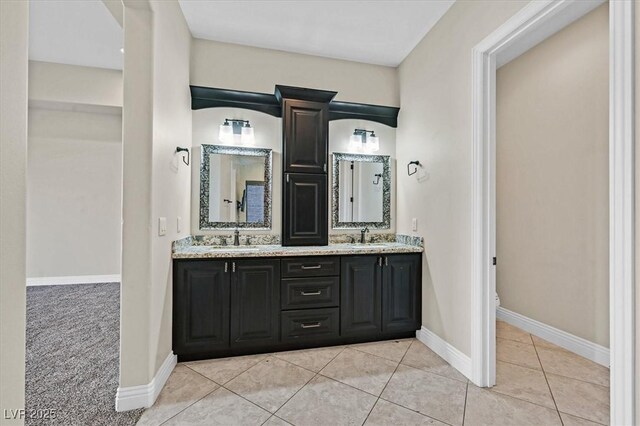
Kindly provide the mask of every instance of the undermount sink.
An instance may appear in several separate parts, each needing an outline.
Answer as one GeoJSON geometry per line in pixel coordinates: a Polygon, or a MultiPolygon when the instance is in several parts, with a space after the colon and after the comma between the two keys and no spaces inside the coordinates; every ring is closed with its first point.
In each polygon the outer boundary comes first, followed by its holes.
{"type": "Polygon", "coordinates": [[[217,248],[223,250],[229,250],[248,251],[259,251],[260,249],[259,247],[243,246],[219,246],[215,248],[217,248]]]}
{"type": "Polygon", "coordinates": [[[353,248],[368,249],[377,249],[386,247],[385,245],[377,244],[369,244],[363,243],[365,244],[353,244],[352,246],[353,248]]]}

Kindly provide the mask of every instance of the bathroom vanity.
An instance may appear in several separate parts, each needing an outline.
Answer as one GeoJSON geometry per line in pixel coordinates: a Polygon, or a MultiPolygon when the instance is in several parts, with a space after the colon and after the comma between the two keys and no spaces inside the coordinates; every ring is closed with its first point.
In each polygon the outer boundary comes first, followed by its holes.
{"type": "Polygon", "coordinates": [[[173,310],[173,349],[180,361],[397,338],[412,337],[420,326],[421,298],[421,248],[399,243],[362,244],[338,244],[319,247],[293,247],[271,246],[237,247],[188,246],[174,249],[173,310]]]}
{"type": "Polygon", "coordinates": [[[273,95],[197,87],[192,87],[192,109],[227,107],[249,109],[281,118],[282,142],[270,140],[263,143],[271,148],[242,146],[242,133],[233,137],[230,122],[249,128],[249,122],[240,110],[237,116],[226,116],[220,127],[220,146],[200,142],[200,169],[193,187],[197,188],[198,218],[197,235],[175,243],[173,251],[173,350],[181,361],[407,337],[413,337],[421,322],[421,239],[397,236],[392,233],[392,161],[389,155],[372,155],[379,147],[379,140],[369,125],[373,122],[391,127],[396,127],[398,108],[335,102],[336,92],[277,85],[273,95]],[[359,134],[363,143],[347,152],[330,152],[329,121],[351,119],[356,128],[343,129],[338,137],[348,139],[359,134]],[[272,206],[281,205],[281,213],[272,219],[272,206]],[[367,139],[376,146],[375,150],[364,150],[367,139]],[[273,232],[273,222],[281,224],[279,232],[273,232]]]}

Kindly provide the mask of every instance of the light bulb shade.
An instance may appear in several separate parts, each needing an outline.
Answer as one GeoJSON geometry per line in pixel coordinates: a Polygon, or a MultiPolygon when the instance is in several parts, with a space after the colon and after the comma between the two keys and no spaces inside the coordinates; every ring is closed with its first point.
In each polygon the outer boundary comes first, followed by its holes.
{"type": "Polygon", "coordinates": [[[248,125],[245,126],[241,128],[241,143],[247,145],[253,145],[255,141],[254,129],[248,125]]]}
{"type": "Polygon", "coordinates": [[[233,136],[233,129],[231,125],[227,122],[225,122],[225,123],[219,126],[219,139],[221,142],[228,143],[232,140],[233,136]]]}
{"type": "Polygon", "coordinates": [[[366,138],[366,150],[369,152],[375,152],[379,151],[380,147],[379,143],[379,139],[376,135],[372,135],[366,138]]]}
{"type": "Polygon", "coordinates": [[[360,134],[355,133],[351,135],[349,143],[349,148],[353,150],[361,150],[362,146],[362,135],[360,134]]]}

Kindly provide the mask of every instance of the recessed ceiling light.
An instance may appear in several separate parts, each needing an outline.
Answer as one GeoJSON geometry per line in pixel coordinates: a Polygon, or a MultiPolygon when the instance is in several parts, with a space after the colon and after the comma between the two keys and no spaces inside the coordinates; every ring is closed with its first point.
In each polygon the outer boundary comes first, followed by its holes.
{"type": "Polygon", "coordinates": [[[124,48],[121,48],[120,51],[122,53],[124,53],[124,48]]]}

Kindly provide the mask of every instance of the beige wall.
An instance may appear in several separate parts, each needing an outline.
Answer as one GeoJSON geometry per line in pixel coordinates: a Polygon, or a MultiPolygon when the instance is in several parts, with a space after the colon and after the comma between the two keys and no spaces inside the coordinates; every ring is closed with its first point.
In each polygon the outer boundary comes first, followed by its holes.
{"type": "Polygon", "coordinates": [[[122,71],[117,70],[61,64],[37,61],[29,61],[29,101],[54,102],[61,102],[85,105],[97,105],[115,107],[121,107],[123,94],[122,87],[122,71]]]}
{"type": "MultiPolygon", "coordinates": [[[[25,369],[26,251],[26,192],[28,52],[28,2],[4,1],[0,3],[0,100],[0,305],[0,411],[4,417],[5,410],[24,409],[25,369]]],[[[2,424],[22,424],[23,420],[12,421],[3,419],[2,424]]]]}
{"type": "MultiPolygon", "coordinates": [[[[636,330],[636,342],[640,342],[640,285],[638,285],[640,274],[640,167],[640,145],[638,141],[640,137],[640,8],[637,3],[635,6],[635,115],[635,201],[636,205],[635,210],[635,282],[636,310],[635,308],[636,330]]],[[[635,372],[636,382],[636,403],[635,412],[637,420],[640,416],[640,347],[636,343],[636,368],[635,372]]]]}
{"type": "Polygon", "coordinates": [[[609,343],[609,270],[608,133],[609,129],[608,72],[608,4],[607,2],[497,71],[497,173],[497,289],[503,307],[606,347],[609,343]]]}
{"type": "Polygon", "coordinates": [[[114,114],[53,109],[29,108],[27,199],[27,277],[47,277],[97,275],[119,275],[121,251],[122,121],[120,112],[114,114]]]}
{"type": "Polygon", "coordinates": [[[275,84],[296,86],[337,91],[336,100],[364,103],[397,106],[399,102],[397,73],[395,68],[279,51],[204,40],[194,39],[192,46],[191,63],[191,84],[195,85],[258,92],[273,93],[275,84]]]}
{"type": "Polygon", "coordinates": [[[152,270],[150,342],[152,372],[155,373],[172,349],[172,270],[171,247],[172,241],[182,238],[190,234],[190,166],[183,164],[181,155],[175,153],[176,146],[191,148],[192,133],[191,98],[189,87],[190,51],[191,35],[177,1],[155,0],[151,2],[154,15],[153,37],[154,51],[153,126],[152,216],[157,227],[158,217],[166,217],[168,230],[166,236],[158,236],[157,229],[152,229],[152,270]],[[182,217],[182,230],[177,232],[177,217],[182,217]]]}
{"type": "Polygon", "coordinates": [[[124,9],[125,53],[123,122],[124,177],[123,198],[123,247],[122,272],[120,388],[148,384],[171,351],[171,242],[189,234],[190,171],[175,153],[176,146],[191,147],[191,121],[190,96],[188,88],[189,76],[190,34],[177,1],[127,2],[124,9]],[[167,235],[158,236],[158,217],[167,217],[167,235]],[[179,215],[183,220],[182,232],[177,232],[176,223],[179,215]]]}
{"type": "Polygon", "coordinates": [[[126,1],[124,9],[124,47],[123,98],[123,206],[120,329],[120,361],[119,386],[123,387],[148,384],[153,376],[150,360],[150,301],[152,252],[151,248],[152,232],[157,230],[151,217],[152,205],[151,197],[153,125],[153,54],[152,13],[147,2],[126,1]]]}
{"type": "Polygon", "coordinates": [[[472,240],[471,219],[472,99],[471,80],[472,70],[471,49],[527,3],[517,1],[457,1],[402,63],[399,68],[399,76],[401,107],[397,132],[398,196],[397,232],[411,235],[411,218],[418,218],[418,235],[425,237],[425,253],[423,259],[423,325],[466,354],[470,354],[470,320],[471,244],[472,240]],[[410,160],[419,160],[430,175],[420,183],[415,176],[410,177],[402,170],[410,160]]]}
{"type": "MultiPolygon", "coordinates": [[[[272,227],[270,231],[251,231],[251,233],[281,235],[282,172],[282,120],[263,113],[233,108],[210,108],[193,111],[193,161],[191,169],[192,182],[191,193],[191,231],[193,235],[230,235],[231,231],[199,231],[199,201],[200,179],[199,173],[201,148],[202,144],[222,145],[218,138],[219,125],[223,123],[225,118],[232,118],[249,120],[254,128],[256,142],[253,147],[273,149],[272,212],[272,227]]],[[[329,123],[329,152],[350,152],[348,146],[349,138],[355,128],[364,128],[375,131],[380,140],[380,151],[376,154],[383,155],[390,155],[392,159],[392,215],[391,228],[387,230],[381,230],[375,232],[395,232],[395,164],[393,160],[395,156],[395,135],[396,129],[377,123],[367,121],[346,119],[333,121],[329,123]]],[[[344,230],[334,231],[330,229],[331,234],[344,233],[344,230]]],[[[329,226],[331,226],[331,218],[329,214],[329,226]]]]}

